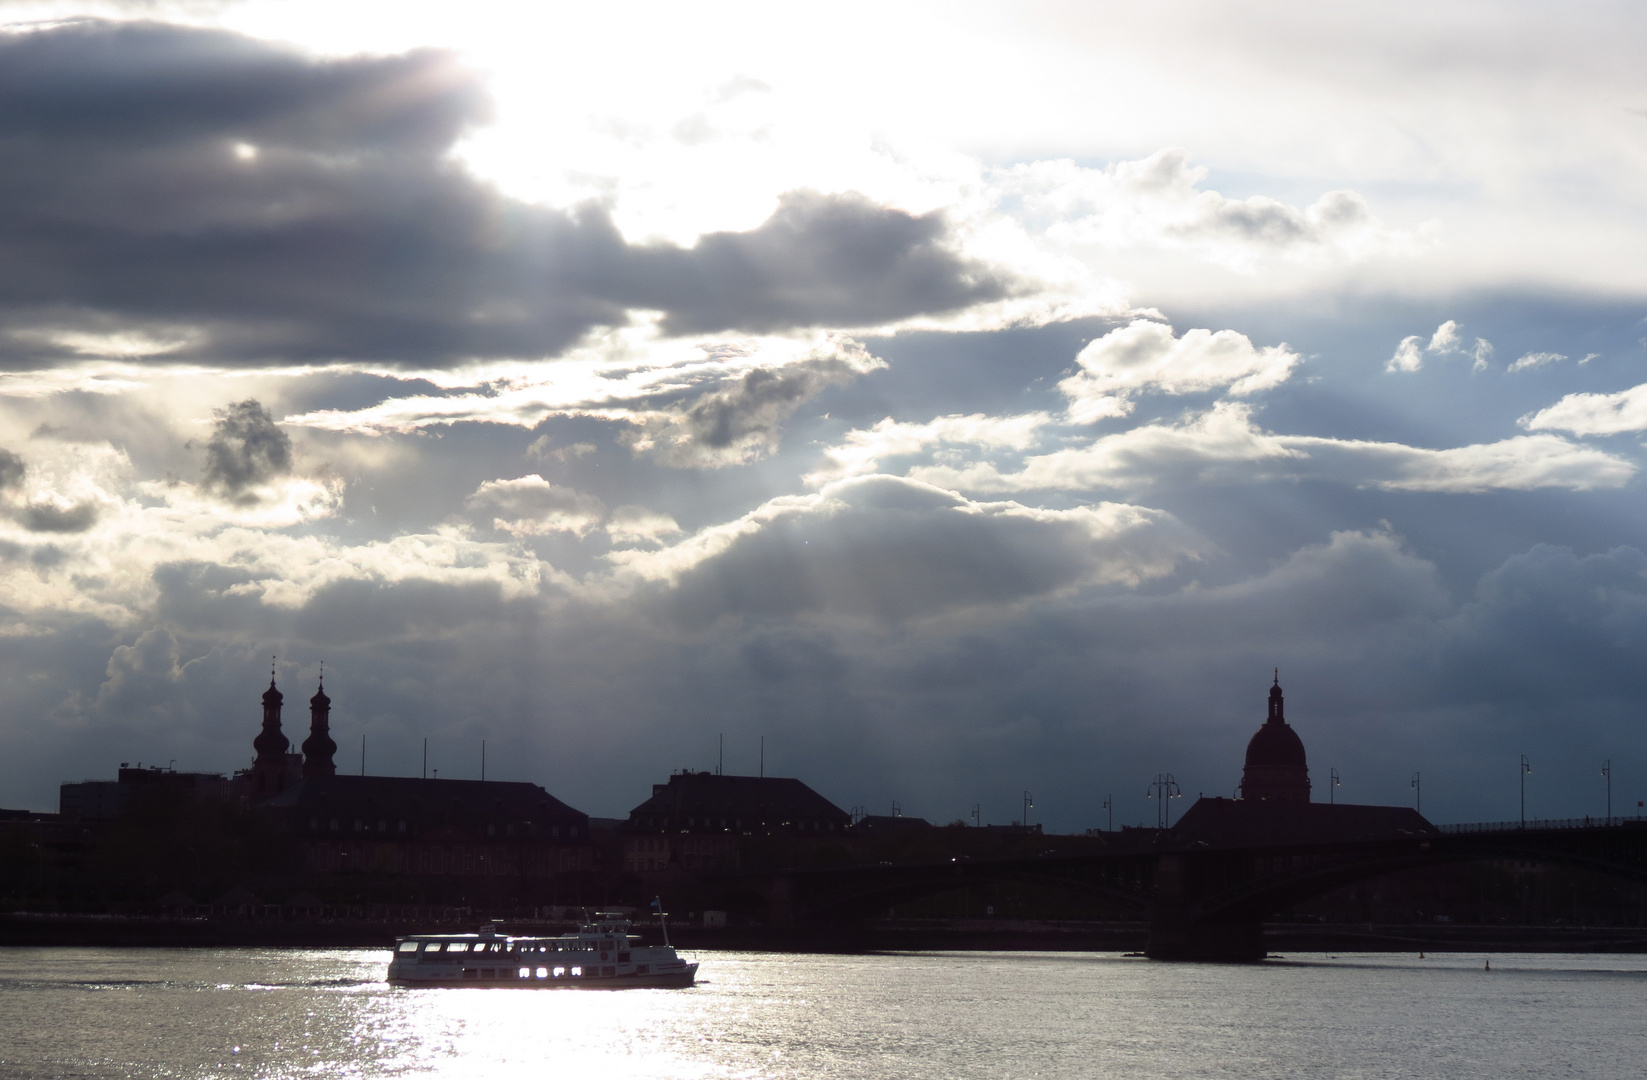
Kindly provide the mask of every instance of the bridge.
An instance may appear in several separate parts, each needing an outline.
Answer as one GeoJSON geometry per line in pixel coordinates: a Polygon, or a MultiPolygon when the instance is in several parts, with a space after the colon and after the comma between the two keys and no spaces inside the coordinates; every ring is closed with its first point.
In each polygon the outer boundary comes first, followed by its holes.
{"type": "MultiPolygon", "coordinates": [[[[1106,849],[1090,853],[930,860],[832,868],[722,874],[702,882],[709,890],[750,890],[764,897],[773,922],[785,924],[855,920],[876,916],[901,903],[970,886],[1007,882],[1054,887],[1150,923],[1149,956],[1160,959],[1258,960],[1265,956],[1262,921],[1296,904],[1347,885],[1394,872],[1457,863],[1505,860],[1574,866],[1635,883],[1647,883],[1647,819],[1579,820],[1436,827],[1405,810],[1421,826],[1376,830],[1374,835],[1344,835],[1345,829],[1240,829],[1194,828],[1189,814],[1175,829],[1141,835],[1129,843],[1121,833],[1106,849]]],[[[1224,800],[1202,800],[1216,805],[1200,818],[1234,815],[1242,826],[1260,826],[1277,815],[1224,800]]],[[[1317,804],[1307,804],[1301,816],[1341,826],[1352,818],[1317,804]]]]}

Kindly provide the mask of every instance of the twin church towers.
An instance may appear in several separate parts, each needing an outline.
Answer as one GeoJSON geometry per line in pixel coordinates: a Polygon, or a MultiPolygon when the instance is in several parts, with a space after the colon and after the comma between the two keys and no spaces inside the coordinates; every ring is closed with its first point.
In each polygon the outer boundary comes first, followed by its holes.
{"type": "Polygon", "coordinates": [[[276,688],[274,673],[271,669],[271,683],[262,696],[263,714],[261,730],[253,741],[256,757],[248,775],[251,797],[255,802],[270,797],[302,778],[336,775],[336,768],[333,759],[337,747],[329,733],[330,698],[324,693],[323,676],[315,695],[310,700],[311,723],[309,736],[301,745],[301,755],[289,752],[290,742],[281,729],[282,693],[276,688]]]}

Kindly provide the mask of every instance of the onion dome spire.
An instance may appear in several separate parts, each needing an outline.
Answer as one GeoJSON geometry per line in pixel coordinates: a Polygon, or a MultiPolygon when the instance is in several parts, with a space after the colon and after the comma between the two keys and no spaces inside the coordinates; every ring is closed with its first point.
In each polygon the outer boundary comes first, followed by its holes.
{"type": "Polygon", "coordinates": [[[335,775],[336,770],[333,758],[337,748],[329,733],[330,698],[323,691],[323,669],[316,694],[310,699],[311,725],[309,737],[301,744],[304,756],[303,773],[305,777],[335,775]]]}
{"type": "Polygon", "coordinates": [[[281,716],[283,696],[275,684],[274,657],[271,661],[271,682],[262,696],[263,715],[261,731],[253,740],[256,757],[251,771],[256,785],[255,794],[259,798],[277,793],[283,785],[285,759],[290,743],[281,730],[281,716]]]}

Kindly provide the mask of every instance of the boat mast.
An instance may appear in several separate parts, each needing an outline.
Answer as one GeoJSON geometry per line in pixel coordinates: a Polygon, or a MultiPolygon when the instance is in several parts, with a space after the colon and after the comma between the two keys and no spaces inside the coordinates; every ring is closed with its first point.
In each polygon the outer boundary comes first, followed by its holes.
{"type": "Polygon", "coordinates": [[[660,920],[660,926],[666,947],[672,947],[667,933],[666,914],[663,909],[661,903],[661,897],[655,897],[652,905],[660,920]]]}

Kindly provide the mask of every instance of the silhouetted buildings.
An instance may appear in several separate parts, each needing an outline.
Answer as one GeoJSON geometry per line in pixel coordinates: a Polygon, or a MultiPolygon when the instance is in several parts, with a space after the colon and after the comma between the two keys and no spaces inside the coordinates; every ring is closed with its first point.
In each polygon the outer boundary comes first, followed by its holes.
{"type": "Polygon", "coordinates": [[[1173,839],[1220,847],[1388,839],[1432,835],[1436,828],[1413,809],[1402,807],[1311,803],[1306,751],[1299,735],[1284,719],[1284,698],[1277,674],[1269,693],[1267,718],[1248,743],[1239,799],[1200,798],[1169,831],[1173,839]]]}
{"type": "Polygon", "coordinates": [[[633,809],[620,829],[625,834],[623,864],[628,872],[653,872],[674,869],[728,869],[740,866],[744,837],[777,837],[794,840],[844,836],[851,817],[796,778],[720,775],[706,771],[687,771],[672,775],[666,784],[654,784],[651,797],[633,809]]]}
{"type": "Polygon", "coordinates": [[[231,792],[230,781],[219,773],[178,772],[171,768],[130,766],[122,762],[115,781],[92,780],[60,784],[59,792],[59,813],[66,818],[78,820],[103,820],[118,817],[133,805],[134,800],[146,796],[163,798],[173,801],[226,799],[231,792]]]}
{"type": "Polygon", "coordinates": [[[525,880],[591,870],[593,863],[587,815],[564,804],[537,785],[521,782],[451,780],[322,774],[310,776],[257,806],[258,813],[278,822],[280,832],[297,844],[303,871],[312,874],[367,873],[399,876],[458,876],[525,880]]]}

